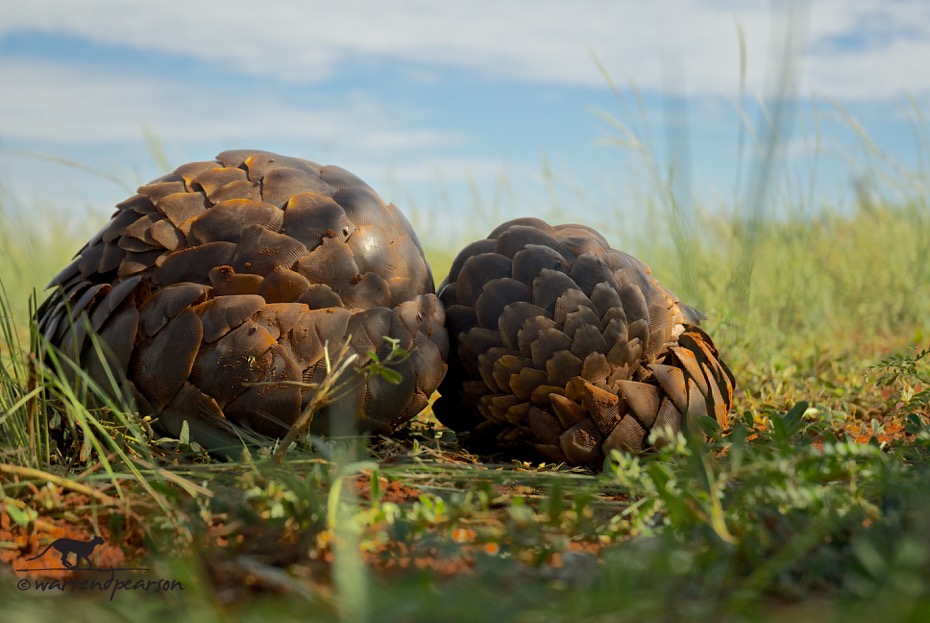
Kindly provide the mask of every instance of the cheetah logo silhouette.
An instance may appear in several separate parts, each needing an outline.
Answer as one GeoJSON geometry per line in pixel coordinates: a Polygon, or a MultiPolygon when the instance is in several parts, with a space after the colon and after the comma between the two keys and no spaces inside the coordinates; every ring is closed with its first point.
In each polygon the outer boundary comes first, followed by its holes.
{"type": "Polygon", "coordinates": [[[29,561],[35,560],[43,556],[51,549],[57,550],[61,555],[61,561],[64,566],[69,569],[74,569],[79,567],[82,560],[86,561],[89,567],[95,567],[89,557],[96,547],[104,542],[103,537],[96,536],[89,541],[84,541],[68,538],[60,538],[50,543],[47,547],[34,557],[27,559],[29,561]],[[69,563],[68,557],[73,553],[76,559],[74,564],[69,563]]]}

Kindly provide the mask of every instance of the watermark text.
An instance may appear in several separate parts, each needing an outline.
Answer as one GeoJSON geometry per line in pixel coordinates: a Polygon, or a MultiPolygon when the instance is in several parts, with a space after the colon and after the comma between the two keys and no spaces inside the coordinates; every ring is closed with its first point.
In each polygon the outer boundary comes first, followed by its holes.
{"type": "Polygon", "coordinates": [[[70,592],[94,592],[109,593],[109,601],[113,601],[117,593],[132,591],[139,591],[149,593],[157,593],[178,592],[186,590],[179,580],[122,578],[117,577],[114,570],[107,579],[87,578],[41,579],[22,578],[17,583],[17,588],[21,591],[32,591],[37,593],[70,592]]]}

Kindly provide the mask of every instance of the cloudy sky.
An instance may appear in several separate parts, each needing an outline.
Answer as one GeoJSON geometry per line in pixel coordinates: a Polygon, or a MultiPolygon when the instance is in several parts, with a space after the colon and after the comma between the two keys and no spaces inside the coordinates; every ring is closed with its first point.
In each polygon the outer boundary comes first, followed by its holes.
{"type": "Polygon", "coordinates": [[[930,3],[923,0],[815,0],[811,2],[715,0],[617,1],[598,0],[340,1],[239,1],[0,0],[0,186],[13,208],[26,209],[38,200],[75,205],[111,205],[135,186],[163,173],[151,151],[154,140],[172,165],[210,158],[227,147],[254,147],[341,165],[361,175],[390,201],[471,218],[479,202],[512,204],[523,213],[558,194],[599,204],[630,203],[629,189],[644,182],[635,149],[607,144],[621,133],[604,115],[620,121],[667,166],[671,152],[700,203],[731,202],[741,173],[740,126],[751,136],[761,132],[760,102],[772,114],[778,94],[797,96],[781,150],[789,170],[817,171],[817,201],[840,201],[868,158],[849,121],[840,120],[839,109],[848,111],[888,156],[914,167],[915,139],[909,105],[930,105],[930,3]],[[621,99],[611,90],[605,71],[620,89],[621,99]],[[821,156],[812,166],[812,145],[821,156]]]}

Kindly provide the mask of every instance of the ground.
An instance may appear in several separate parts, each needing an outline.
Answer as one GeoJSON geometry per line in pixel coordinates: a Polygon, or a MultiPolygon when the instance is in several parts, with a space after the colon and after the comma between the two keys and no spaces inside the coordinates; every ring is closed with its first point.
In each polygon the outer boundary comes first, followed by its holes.
{"type": "Polygon", "coordinates": [[[212,460],[187,439],[153,440],[132,414],[94,408],[60,383],[30,380],[27,295],[21,290],[3,299],[3,364],[0,381],[0,592],[9,621],[68,618],[154,620],[167,616],[216,620],[464,621],[843,620],[919,621],[930,618],[930,457],[930,394],[926,347],[930,326],[930,225],[922,199],[865,211],[774,219],[751,236],[750,221],[714,216],[699,226],[691,248],[691,286],[674,269],[682,257],[674,248],[629,249],[649,260],[661,282],[680,294],[691,293],[709,316],[706,326],[737,378],[738,390],[726,430],[698,422],[704,435],[693,435],[649,456],[611,455],[600,472],[470,454],[428,415],[396,438],[296,445],[280,462],[261,450],[232,463],[212,460]],[[97,571],[32,571],[56,559],[27,560],[61,535],[87,541],[97,534],[105,540],[91,556],[97,571]],[[76,580],[103,577],[111,567],[142,569],[114,572],[113,582],[147,581],[116,593],[90,590],[76,580]],[[752,258],[752,279],[743,279],[746,257],[752,258]]]}

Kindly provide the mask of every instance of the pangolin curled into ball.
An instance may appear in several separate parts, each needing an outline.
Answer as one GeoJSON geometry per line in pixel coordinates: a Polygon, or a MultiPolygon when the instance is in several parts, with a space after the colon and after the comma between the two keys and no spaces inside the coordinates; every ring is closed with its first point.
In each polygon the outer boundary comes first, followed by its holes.
{"type": "Polygon", "coordinates": [[[311,391],[292,382],[320,382],[326,371],[324,348],[334,355],[348,339],[359,366],[369,360],[369,350],[384,356],[392,347],[382,337],[394,337],[411,355],[396,368],[404,380],[397,386],[378,376],[314,417],[310,432],[326,433],[334,416],[354,430],[390,433],[421,411],[445,374],[448,345],[443,309],[434,292],[433,278],[416,235],[402,213],[347,170],[262,151],[238,150],[221,153],[214,161],[190,163],[138,189],[137,194],[119,204],[110,222],[80,250],[73,262],[51,281],[52,293],[38,311],[39,328],[46,341],[83,366],[98,383],[108,387],[106,368],[89,338],[88,324],[100,337],[109,367],[123,373],[141,414],[154,416],[161,430],[176,436],[186,420],[193,439],[214,450],[238,444],[243,431],[279,438],[295,422],[310,399],[311,391]]]}
{"type": "Polygon", "coordinates": [[[450,337],[450,366],[433,411],[440,421],[456,430],[471,431],[477,438],[492,439],[496,447],[529,448],[549,460],[598,468],[611,448],[640,452],[649,448],[650,431],[658,428],[657,442],[663,442],[661,431],[680,431],[683,417],[711,416],[725,426],[734,390],[734,379],[709,336],[697,327],[700,315],[658,284],[645,264],[625,253],[612,249],[598,232],[580,225],[551,226],[538,218],[522,218],[502,224],[485,239],[474,242],[460,252],[439,289],[450,337]]]}

